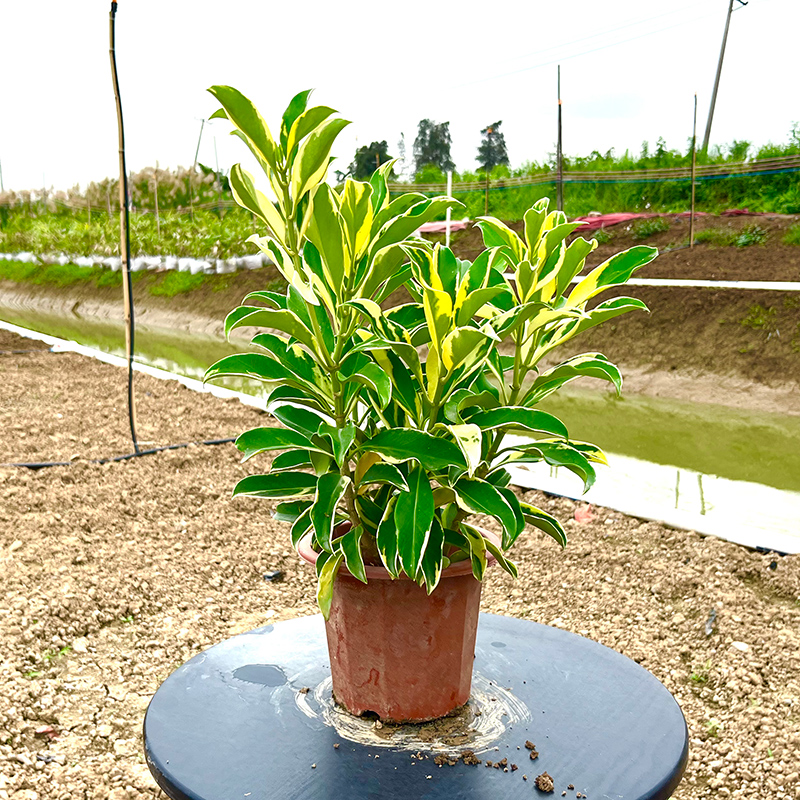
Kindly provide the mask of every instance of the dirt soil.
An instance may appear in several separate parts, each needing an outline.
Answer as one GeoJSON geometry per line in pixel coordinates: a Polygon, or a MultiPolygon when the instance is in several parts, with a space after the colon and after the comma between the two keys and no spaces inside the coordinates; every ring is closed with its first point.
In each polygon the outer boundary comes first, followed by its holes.
{"type": "MultiPolygon", "coordinates": [[[[129,452],[124,371],[72,354],[42,352],[0,356],[0,462],[75,459],[72,466],[39,470],[0,467],[0,800],[134,800],[159,794],[143,760],[140,730],[147,703],[161,682],[181,663],[216,642],[259,625],[313,613],[313,574],[292,552],[286,527],[270,519],[271,502],[230,497],[231,488],[246,472],[262,470],[265,462],[242,465],[233,446],[192,447],[100,467],[86,459],[129,452]],[[270,569],[285,573],[281,582],[263,580],[270,569]]],[[[486,580],[483,610],[539,621],[587,636],[625,654],[647,668],[673,692],[687,717],[691,741],[689,768],[675,798],[800,799],[800,662],[800,556],[778,557],[597,508],[575,520],[575,502],[528,492],[529,499],[564,519],[571,541],[565,552],[539,533],[528,533],[513,549],[522,577],[516,581],[497,570],[486,580]]],[[[140,437],[156,444],[226,437],[266,421],[261,412],[144,376],[136,376],[140,437]]],[[[30,348],[30,343],[2,333],[0,351],[30,348]]],[[[536,763],[560,784],[570,777],[554,774],[543,753],[536,763]]],[[[522,780],[520,769],[507,779],[522,780]]]]}
{"type": "MultiPolygon", "coordinates": [[[[800,415],[800,292],[729,289],[631,287],[623,292],[642,299],[651,309],[649,314],[634,311],[583,335],[568,354],[590,350],[600,350],[633,377],[626,390],[800,415]]],[[[587,268],[591,268],[614,253],[636,244],[657,245],[662,255],[638,272],[637,277],[724,280],[800,281],[800,246],[782,245],[782,238],[799,217],[775,215],[738,217],[701,217],[697,222],[697,231],[714,230],[727,234],[756,224],[766,232],[766,241],[745,248],[698,243],[694,249],[679,249],[688,238],[688,220],[668,217],[670,228],[644,240],[635,239],[636,223],[618,225],[605,229],[611,240],[597,247],[587,268]]],[[[280,276],[271,268],[212,277],[192,292],[170,298],[151,295],[149,289],[158,276],[147,274],[135,283],[136,318],[143,324],[168,326],[220,334],[224,317],[248,292],[266,287],[280,276]]],[[[89,286],[75,286],[60,290],[44,287],[28,287],[7,282],[0,285],[0,302],[12,301],[40,308],[122,319],[119,289],[99,290],[89,286]]],[[[474,258],[480,246],[480,232],[474,227],[453,236],[453,249],[463,258],[474,258]]],[[[521,223],[512,223],[512,227],[521,231],[521,223]]]]}

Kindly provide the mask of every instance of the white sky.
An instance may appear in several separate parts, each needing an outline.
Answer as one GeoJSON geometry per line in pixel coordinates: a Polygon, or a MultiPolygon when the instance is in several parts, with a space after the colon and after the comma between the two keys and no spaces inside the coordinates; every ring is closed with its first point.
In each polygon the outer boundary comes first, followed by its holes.
{"type": "MultiPolygon", "coordinates": [[[[512,165],[545,160],[556,140],[556,64],[561,63],[565,154],[578,156],[614,147],[618,153],[663,136],[670,148],[684,149],[691,132],[694,92],[698,94],[698,140],[702,140],[728,4],[727,0],[676,0],[671,4],[640,0],[565,0],[549,3],[514,0],[450,3],[414,0],[393,6],[362,0],[296,0],[292,2],[120,0],[117,18],[117,48],[129,167],[192,165],[201,119],[216,110],[215,100],[204,90],[215,82],[234,86],[255,100],[274,132],[288,99],[300,89],[316,87],[313,101],[336,108],[355,124],[347,128],[334,152],[347,165],[356,147],[385,138],[394,156],[401,131],[405,133],[409,157],[420,118],[450,121],[457,169],[473,169],[481,128],[501,118],[512,165]]],[[[116,121],[108,56],[108,0],[0,0],[0,159],[5,189],[64,188],[117,173],[116,121]]],[[[792,122],[800,120],[797,62],[798,0],[752,0],[733,14],[711,138],[712,144],[739,140],[787,142],[792,122]]],[[[214,166],[214,137],[222,169],[245,157],[243,144],[227,134],[229,123],[215,120],[204,132],[199,161],[214,166]]]]}

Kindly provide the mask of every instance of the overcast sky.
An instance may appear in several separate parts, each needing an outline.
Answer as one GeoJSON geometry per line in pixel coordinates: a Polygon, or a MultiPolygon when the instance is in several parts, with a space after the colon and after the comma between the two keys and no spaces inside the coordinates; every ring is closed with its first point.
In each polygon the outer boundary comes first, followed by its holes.
{"type": "MultiPolygon", "coordinates": [[[[501,119],[512,166],[546,159],[556,140],[556,64],[561,64],[565,154],[582,156],[593,150],[639,151],[642,141],[663,137],[670,148],[684,149],[691,132],[694,92],[698,94],[698,138],[702,140],[729,0],[674,0],[673,4],[634,0],[536,2],[517,0],[451,3],[411,0],[393,5],[357,0],[284,2],[121,0],[117,16],[117,55],[125,117],[128,167],[192,165],[201,123],[217,106],[205,89],[215,82],[235,86],[255,101],[274,131],[286,102],[300,89],[315,87],[314,102],[335,107],[354,124],[345,130],[334,153],[347,165],[357,146],[386,138],[393,156],[402,131],[410,153],[420,118],[450,121],[456,169],[472,169],[482,127],[501,119]]],[[[0,1],[2,80],[0,92],[0,160],[5,188],[68,187],[117,173],[116,121],[108,55],[109,2],[93,0],[0,1]]],[[[793,121],[800,121],[800,92],[797,87],[797,33],[800,16],[797,0],[752,0],[733,14],[711,138],[712,145],[744,139],[758,144],[787,141],[793,121]]],[[[217,120],[205,127],[199,161],[213,166],[215,138],[221,169],[244,159],[243,144],[227,134],[229,123],[217,120]]]]}

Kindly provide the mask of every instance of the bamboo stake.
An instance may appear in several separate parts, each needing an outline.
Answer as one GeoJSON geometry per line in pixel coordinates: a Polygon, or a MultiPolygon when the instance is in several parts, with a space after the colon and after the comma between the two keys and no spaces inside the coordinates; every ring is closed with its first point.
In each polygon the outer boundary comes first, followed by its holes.
{"type": "Polygon", "coordinates": [[[118,2],[112,0],[110,15],[110,55],[112,78],[117,112],[120,172],[119,187],[120,211],[120,251],[123,276],[123,292],[126,338],[126,352],[128,364],[128,411],[130,430],[135,453],[139,452],[136,430],[136,419],[133,388],[134,317],[132,299],[132,284],[130,272],[129,209],[127,187],[127,177],[125,157],[124,128],[115,54],[115,16],[118,2]]]}

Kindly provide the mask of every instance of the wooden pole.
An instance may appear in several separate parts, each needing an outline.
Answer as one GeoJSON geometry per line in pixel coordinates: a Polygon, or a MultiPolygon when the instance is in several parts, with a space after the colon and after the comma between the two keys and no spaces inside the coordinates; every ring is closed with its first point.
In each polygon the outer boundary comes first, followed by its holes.
{"type": "Polygon", "coordinates": [[[557,210],[563,211],[563,162],[562,139],[562,105],[560,89],[560,65],[558,65],[557,78],[558,110],[557,153],[557,196],[556,200],[557,210]]]}
{"type": "Polygon", "coordinates": [[[132,283],[130,271],[129,206],[127,187],[127,174],[125,160],[125,152],[124,131],[121,100],[116,66],[115,49],[115,16],[118,2],[112,1],[110,16],[110,55],[112,78],[117,112],[120,174],[119,183],[120,217],[120,251],[123,276],[123,291],[126,343],[126,351],[128,366],[128,414],[131,435],[135,452],[139,452],[136,430],[136,419],[133,388],[134,319],[132,297],[132,283]]]}
{"type": "Polygon", "coordinates": [[[694,99],[694,114],[692,144],[692,161],[691,184],[691,198],[690,221],[690,248],[694,248],[694,233],[695,211],[695,188],[696,166],[696,135],[697,113],[697,95],[695,92],[694,99]]]}

